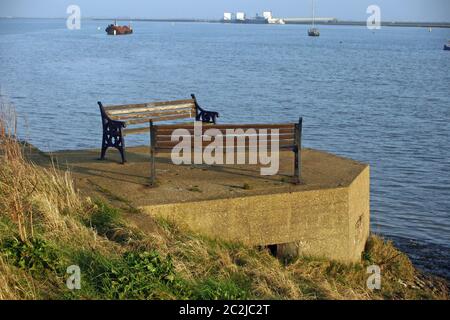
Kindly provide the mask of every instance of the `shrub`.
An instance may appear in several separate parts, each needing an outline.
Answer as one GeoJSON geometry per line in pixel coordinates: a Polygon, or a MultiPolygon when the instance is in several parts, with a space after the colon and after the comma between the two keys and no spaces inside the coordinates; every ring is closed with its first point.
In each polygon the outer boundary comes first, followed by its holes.
{"type": "Polygon", "coordinates": [[[238,286],[236,282],[230,279],[222,280],[218,280],[210,278],[200,283],[199,283],[195,289],[194,296],[195,299],[206,300],[240,300],[249,298],[249,293],[245,290],[238,286]]]}
{"type": "Polygon", "coordinates": [[[31,241],[27,242],[14,238],[10,238],[2,241],[0,248],[0,250],[9,262],[19,268],[32,272],[33,275],[40,276],[44,275],[47,271],[52,271],[56,272],[60,271],[58,260],[58,256],[54,248],[48,245],[46,241],[39,239],[32,239],[31,241]]]}
{"type": "Polygon", "coordinates": [[[92,274],[91,278],[101,277],[99,290],[110,299],[149,299],[176,298],[185,297],[189,295],[182,280],[177,277],[172,261],[170,257],[164,258],[156,251],[126,252],[121,258],[111,262],[109,265],[104,264],[102,269],[97,268],[96,272],[100,274],[92,274]]]}
{"type": "Polygon", "coordinates": [[[118,208],[114,208],[99,200],[95,201],[94,210],[92,214],[88,218],[84,219],[85,225],[89,226],[96,230],[99,235],[104,236],[110,240],[120,243],[125,243],[133,239],[139,239],[138,235],[133,233],[124,223],[121,218],[121,212],[118,208]]]}

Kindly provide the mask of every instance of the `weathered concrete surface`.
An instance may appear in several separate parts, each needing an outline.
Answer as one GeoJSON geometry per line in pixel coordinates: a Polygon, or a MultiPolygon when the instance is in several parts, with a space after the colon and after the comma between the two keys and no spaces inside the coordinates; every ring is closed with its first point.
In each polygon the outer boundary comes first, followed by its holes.
{"type": "Polygon", "coordinates": [[[354,254],[353,260],[360,259],[360,253],[364,250],[365,242],[369,236],[370,228],[370,170],[368,166],[360,175],[358,175],[348,188],[349,218],[349,251],[354,254]]]}
{"type": "Polygon", "coordinates": [[[337,260],[355,262],[359,260],[369,234],[370,228],[370,170],[368,166],[355,179],[349,186],[344,188],[345,192],[345,207],[342,213],[342,208],[330,206],[329,214],[339,216],[333,225],[333,219],[327,219],[330,224],[324,222],[321,227],[321,221],[312,219],[315,228],[307,230],[303,230],[298,234],[302,234],[301,239],[289,243],[277,245],[277,255],[281,258],[287,258],[287,259],[301,255],[322,256],[326,258],[332,258],[337,260]],[[328,237],[326,230],[334,230],[338,232],[331,237],[328,237]]]}
{"type": "MultiPolygon", "coordinates": [[[[213,237],[255,245],[289,244],[285,246],[280,246],[278,251],[317,256],[350,262],[359,260],[369,232],[369,181],[369,167],[361,163],[312,149],[305,149],[303,153],[303,185],[297,186],[290,184],[293,168],[293,154],[289,152],[281,154],[280,175],[268,177],[259,176],[259,166],[174,166],[166,156],[158,156],[157,163],[159,186],[155,188],[148,187],[149,163],[148,148],[128,148],[128,162],[125,166],[117,163],[119,159],[116,152],[110,152],[108,161],[97,161],[98,150],[88,150],[57,152],[50,155],[63,168],[70,168],[75,178],[77,187],[87,195],[107,196],[111,201],[125,201],[140,208],[150,216],[164,217],[195,231],[213,237]]],[[[29,157],[36,163],[45,166],[49,166],[49,155],[33,152],[29,157]]],[[[139,223],[145,223],[145,218],[139,216],[139,223]]]]}
{"type": "Polygon", "coordinates": [[[368,236],[369,226],[369,170],[367,166],[349,187],[345,187],[282,193],[195,202],[146,206],[142,208],[151,215],[164,217],[186,227],[209,236],[234,241],[238,241],[250,245],[265,245],[295,243],[299,254],[324,257],[342,261],[353,262],[359,260],[368,236]]]}

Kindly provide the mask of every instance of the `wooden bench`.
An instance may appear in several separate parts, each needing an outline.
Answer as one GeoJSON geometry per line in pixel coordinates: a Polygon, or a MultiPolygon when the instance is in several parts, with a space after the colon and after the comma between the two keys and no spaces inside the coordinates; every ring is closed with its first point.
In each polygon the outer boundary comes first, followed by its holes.
{"type": "MultiPolygon", "coordinates": [[[[240,152],[257,151],[252,149],[249,142],[251,138],[246,131],[249,129],[255,129],[258,143],[266,141],[268,148],[271,144],[271,136],[277,136],[279,144],[279,150],[289,150],[295,152],[294,169],[294,183],[299,185],[301,176],[302,117],[298,123],[272,124],[227,124],[203,126],[201,131],[201,137],[203,142],[201,152],[210,144],[211,137],[204,133],[210,129],[217,129],[223,140],[223,149],[230,149],[234,152],[240,152]],[[226,129],[242,129],[245,134],[228,134],[226,129]],[[262,135],[260,133],[260,129],[267,129],[267,133],[262,135]],[[273,134],[272,129],[277,129],[279,134],[273,134]],[[209,137],[209,140],[203,140],[204,137],[209,137]],[[241,143],[237,143],[239,138],[241,143]]],[[[193,124],[183,125],[155,125],[150,121],[151,153],[151,175],[150,184],[154,185],[156,177],[155,158],[157,153],[171,153],[174,147],[180,143],[179,137],[174,137],[174,141],[172,141],[172,135],[175,129],[186,129],[189,133],[187,140],[191,139],[191,153],[201,150],[195,150],[194,141],[195,137],[199,137],[199,129],[196,136],[193,124]]]]}
{"type": "Polygon", "coordinates": [[[98,102],[102,120],[103,133],[101,155],[100,159],[104,161],[107,148],[112,147],[118,149],[121,155],[122,163],[126,163],[125,152],[125,143],[124,136],[134,134],[148,134],[149,124],[150,119],[152,122],[169,121],[191,118],[206,123],[211,123],[215,124],[219,114],[216,112],[207,111],[201,108],[198,104],[195,95],[191,94],[192,99],[149,103],[122,105],[105,106],[100,102],[98,102]],[[146,123],[148,126],[141,126],[146,123]]]}

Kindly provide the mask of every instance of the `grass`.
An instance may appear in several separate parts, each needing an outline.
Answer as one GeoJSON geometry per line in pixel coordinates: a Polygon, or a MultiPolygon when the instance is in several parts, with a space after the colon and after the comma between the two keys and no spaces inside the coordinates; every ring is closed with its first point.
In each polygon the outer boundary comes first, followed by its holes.
{"type": "Polygon", "coordinates": [[[245,190],[251,190],[252,188],[250,184],[246,183],[244,183],[242,188],[245,190]]]}
{"type": "Polygon", "coordinates": [[[131,230],[131,228],[127,226],[125,222],[122,218],[121,209],[115,208],[98,199],[93,202],[94,205],[90,215],[86,217],[82,220],[85,225],[95,230],[97,234],[107,238],[108,240],[120,243],[127,243],[140,238],[139,233],[135,231],[131,230]]]}
{"type": "Polygon", "coordinates": [[[445,282],[425,275],[416,270],[406,255],[400,252],[389,242],[371,235],[361,263],[351,265],[305,257],[284,264],[272,256],[267,249],[247,247],[240,244],[215,240],[181,229],[168,221],[158,220],[154,231],[146,233],[128,224],[124,216],[129,213],[139,214],[130,204],[116,207],[104,200],[84,198],[75,189],[70,172],[62,172],[56,168],[43,169],[27,161],[23,154],[24,145],[15,139],[10,129],[11,125],[2,119],[0,126],[0,299],[448,299],[448,290],[445,282]],[[367,289],[367,266],[375,263],[381,267],[382,281],[381,290],[367,289]],[[72,265],[79,265],[81,272],[81,290],[70,291],[65,285],[68,275],[65,270],[72,265]]]}
{"type": "Polygon", "coordinates": [[[191,192],[196,192],[200,193],[203,191],[197,186],[193,186],[187,189],[187,190],[191,192]]]}

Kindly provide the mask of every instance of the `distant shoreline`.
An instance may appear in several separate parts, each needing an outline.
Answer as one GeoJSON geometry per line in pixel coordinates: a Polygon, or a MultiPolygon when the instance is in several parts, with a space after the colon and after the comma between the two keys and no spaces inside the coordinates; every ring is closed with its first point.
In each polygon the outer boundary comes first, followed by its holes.
{"type": "MultiPolygon", "coordinates": [[[[83,18],[82,20],[105,21],[127,21],[150,22],[167,22],[190,23],[224,23],[223,20],[215,19],[176,19],[174,18],[158,19],[130,18],[90,18],[83,18]]],[[[450,22],[419,22],[397,21],[385,21],[381,22],[381,26],[390,27],[409,27],[432,28],[450,28],[450,22]]],[[[316,21],[316,25],[345,26],[366,26],[366,21],[336,20],[334,21],[329,21],[325,22],[321,21],[316,21]]],[[[291,24],[308,25],[312,22],[307,20],[298,21],[294,21],[287,18],[285,20],[286,24],[291,24]]],[[[16,17],[0,17],[0,19],[49,19],[53,20],[62,19],[66,19],[66,17],[58,18],[38,18],[16,17]]],[[[225,23],[228,24],[237,24],[235,23],[225,23]]]]}
{"type": "MultiPolygon", "coordinates": [[[[394,22],[381,22],[381,26],[400,27],[407,27],[440,28],[450,28],[450,22],[394,22]]],[[[182,22],[213,23],[236,24],[240,23],[226,22],[226,23],[221,20],[199,19],[132,19],[130,21],[155,22],[182,22]]],[[[343,26],[366,26],[368,22],[364,21],[353,21],[337,20],[326,22],[316,21],[315,24],[318,25],[343,26]]],[[[286,24],[310,25],[312,22],[307,20],[303,21],[293,21],[288,19],[284,19],[286,24]]],[[[106,20],[129,21],[131,19],[116,19],[94,18],[90,20],[101,21],[106,20]]],[[[246,24],[253,24],[251,23],[243,23],[246,24]]]]}

